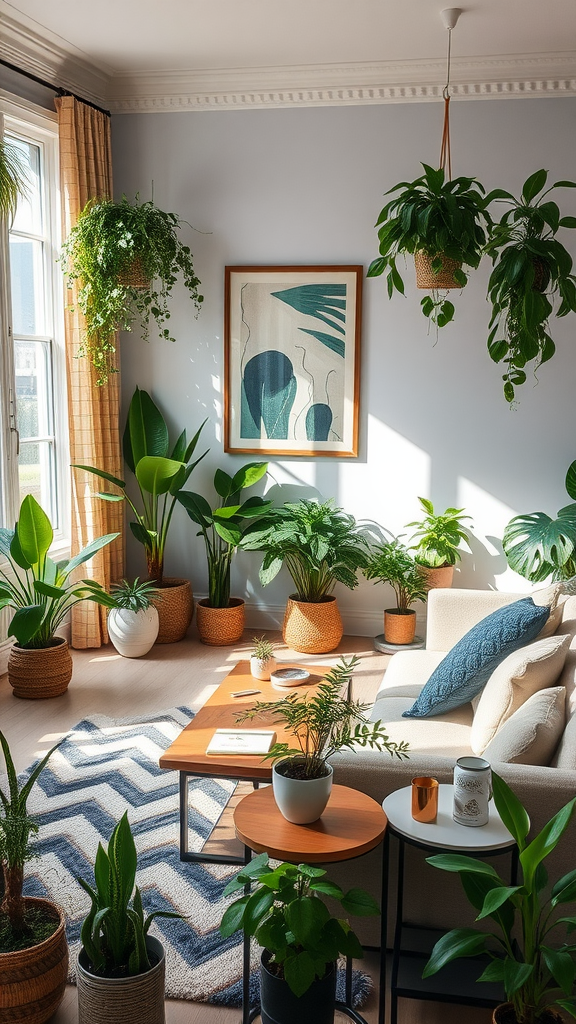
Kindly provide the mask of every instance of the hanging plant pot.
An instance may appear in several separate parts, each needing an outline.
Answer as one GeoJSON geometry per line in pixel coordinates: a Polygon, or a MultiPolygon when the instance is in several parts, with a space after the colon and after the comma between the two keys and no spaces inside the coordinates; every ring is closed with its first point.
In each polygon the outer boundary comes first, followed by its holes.
{"type": "Polygon", "coordinates": [[[199,601],[197,607],[197,618],[196,622],[200,640],[207,645],[216,646],[227,646],[237,643],[242,637],[244,629],[245,609],[245,602],[238,598],[231,598],[228,607],[220,608],[211,607],[206,599],[199,601]]]}
{"type": "Polygon", "coordinates": [[[273,972],[272,955],[268,950],[263,950],[261,959],[260,978],[261,1002],[261,1024],[333,1024],[335,1012],[336,996],[336,967],[334,963],[327,965],[324,977],[315,979],[305,993],[298,997],[292,992],[284,978],[273,972]]]}
{"type": "Polygon", "coordinates": [[[329,763],[325,765],[327,774],[319,778],[310,778],[298,777],[298,767],[305,764],[305,760],[296,757],[285,759],[274,764],[272,775],[273,792],[276,803],[283,817],[295,824],[309,824],[318,820],[325,809],[331,793],[333,777],[333,770],[329,763]]]}
{"type": "Polygon", "coordinates": [[[387,643],[398,645],[409,644],[413,642],[416,628],[416,612],[412,609],[402,610],[397,608],[384,610],[384,636],[387,643]]]}
{"type": "Polygon", "coordinates": [[[194,609],[194,603],[190,581],[176,578],[165,578],[160,586],[160,594],[156,597],[151,598],[151,603],[157,608],[159,619],[159,629],[156,643],[171,643],[180,641],[184,638],[192,620],[194,609]]]}
{"type": "Polygon", "coordinates": [[[67,690],[73,672],[73,664],[67,640],[56,636],[51,647],[28,649],[14,643],[10,651],[8,663],[8,680],[13,689],[14,696],[26,699],[36,699],[49,698],[61,695],[67,690]]]}
{"type": "Polygon", "coordinates": [[[462,269],[462,263],[440,253],[434,256],[422,250],[417,250],[414,256],[416,275],[416,285],[418,289],[443,291],[453,289],[461,289],[463,284],[454,278],[454,271],[462,269]],[[432,262],[437,259],[442,259],[442,266],[438,272],[433,271],[432,262]]]}
{"type": "Polygon", "coordinates": [[[68,950],[63,912],[54,904],[46,900],[30,897],[25,898],[26,908],[38,907],[59,922],[56,930],[44,941],[23,950],[0,953],[0,1022],[20,1022],[28,1024],[43,1024],[53,1016],[61,1002],[65,992],[68,970],[68,950]]]}
{"type": "Polygon", "coordinates": [[[283,638],[288,647],[300,653],[319,654],[331,652],[337,648],[343,635],[343,626],[335,596],[331,596],[319,603],[299,601],[294,595],[288,599],[283,626],[283,638]]]}
{"type": "Polygon", "coordinates": [[[440,589],[451,588],[454,574],[454,565],[448,565],[436,567],[431,567],[418,564],[418,570],[420,574],[426,582],[427,589],[440,589]]]}
{"type": "Polygon", "coordinates": [[[150,279],[146,274],[141,256],[136,255],[131,262],[121,269],[118,276],[119,283],[124,287],[147,290],[151,283],[150,279]]]}
{"type": "Polygon", "coordinates": [[[147,935],[146,946],[153,965],[149,971],[132,976],[112,978],[93,974],[89,969],[89,961],[84,948],[79,951],[77,972],[79,1024],[109,1024],[114,1021],[120,1024],[165,1024],[164,996],[165,992],[165,955],[163,947],[157,938],[147,935]]]}

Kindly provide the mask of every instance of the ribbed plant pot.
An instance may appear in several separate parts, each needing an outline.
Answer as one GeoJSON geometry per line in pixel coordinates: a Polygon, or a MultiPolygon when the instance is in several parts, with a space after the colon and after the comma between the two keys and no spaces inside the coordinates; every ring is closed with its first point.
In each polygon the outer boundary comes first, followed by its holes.
{"type": "Polygon", "coordinates": [[[327,764],[327,774],[321,778],[307,779],[293,778],[283,773],[292,763],[297,762],[299,758],[288,758],[274,764],[272,774],[272,782],[275,801],[283,817],[290,822],[296,824],[309,824],[319,819],[325,809],[331,793],[333,778],[333,768],[327,764]]]}
{"type": "Polygon", "coordinates": [[[178,642],[184,638],[192,620],[194,609],[194,603],[190,581],[177,578],[164,578],[159,595],[151,598],[151,603],[157,608],[159,619],[159,631],[155,642],[160,644],[178,642]]]}
{"type": "Polygon", "coordinates": [[[251,675],[255,678],[262,681],[270,681],[271,673],[276,670],[277,665],[276,658],[272,655],[264,659],[252,655],[250,659],[250,665],[251,675]]]}
{"type": "Polygon", "coordinates": [[[8,662],[8,678],[15,696],[25,699],[41,699],[59,696],[67,690],[72,675],[73,667],[72,659],[66,638],[56,637],[50,647],[34,649],[26,649],[14,642],[10,652],[8,662]]]}
{"type": "Polygon", "coordinates": [[[461,262],[452,259],[442,254],[434,257],[419,249],[414,255],[416,274],[416,285],[418,289],[443,291],[453,289],[462,289],[462,284],[457,282],[453,276],[455,270],[460,270],[462,266],[461,262]],[[437,258],[442,258],[442,268],[436,273],[432,268],[432,261],[437,258]]]}
{"type": "Polygon", "coordinates": [[[387,643],[398,645],[409,644],[413,642],[416,628],[416,613],[412,608],[405,611],[396,608],[384,610],[384,636],[387,643]]]}
{"type": "Polygon", "coordinates": [[[434,568],[418,564],[418,571],[425,580],[428,589],[436,589],[451,588],[454,574],[454,565],[447,565],[434,568]]]}
{"type": "Polygon", "coordinates": [[[90,972],[88,958],[83,947],[79,953],[77,970],[78,1006],[79,1011],[78,1024],[165,1024],[164,998],[165,994],[165,956],[163,947],[155,937],[147,936],[146,943],[148,951],[157,961],[150,970],[142,974],[119,978],[101,977],[90,972]]]}
{"type": "Polygon", "coordinates": [[[337,648],[343,635],[343,626],[335,596],[331,596],[321,603],[303,602],[291,596],[287,602],[283,626],[283,638],[288,647],[298,652],[309,654],[321,654],[331,652],[337,648]]]}
{"type": "Polygon", "coordinates": [[[244,629],[245,611],[245,601],[238,598],[231,598],[227,608],[215,608],[210,606],[207,598],[198,602],[196,623],[200,640],[205,644],[213,646],[228,646],[238,642],[242,637],[244,629]]]}
{"type": "Polygon", "coordinates": [[[159,630],[159,616],[156,607],[151,605],[148,609],[141,609],[136,612],[129,609],[121,608],[112,609],[109,614],[107,625],[109,637],[119,654],[128,658],[138,658],[147,654],[155,643],[159,630]]]}
{"type": "Polygon", "coordinates": [[[333,1024],[335,1012],[336,992],[336,964],[328,964],[323,978],[314,980],[306,992],[301,996],[296,996],[289,987],[286,981],[272,972],[269,967],[271,956],[268,950],[263,950],[260,970],[261,1016],[262,1024],[333,1024]]]}
{"type": "MultiPolygon", "coordinates": [[[[518,1024],[514,1008],[512,1003],[507,1002],[498,1005],[494,1008],[492,1018],[493,1024],[518,1024]]],[[[563,1016],[557,1011],[551,1007],[545,1009],[539,1019],[539,1024],[565,1024],[563,1016]]]]}
{"type": "Polygon", "coordinates": [[[54,919],[59,921],[56,931],[46,940],[27,949],[14,952],[0,953],[0,1023],[7,1024],[14,1022],[21,1024],[43,1024],[53,1016],[61,1002],[65,991],[68,969],[68,950],[63,912],[54,903],[41,899],[26,897],[26,906],[35,905],[43,907],[54,914],[54,919]]]}

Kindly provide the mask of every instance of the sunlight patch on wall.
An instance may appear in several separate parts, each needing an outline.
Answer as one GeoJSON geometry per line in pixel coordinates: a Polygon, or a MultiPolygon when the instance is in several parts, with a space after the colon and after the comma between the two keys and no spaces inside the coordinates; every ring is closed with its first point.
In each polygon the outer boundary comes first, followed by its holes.
{"type": "Polygon", "coordinates": [[[472,537],[471,541],[472,555],[463,556],[462,563],[461,580],[454,585],[474,588],[478,586],[478,575],[498,591],[528,592],[534,589],[529,582],[510,569],[503,552],[501,540],[505,528],[510,519],[517,514],[516,510],[502,502],[496,497],[466,478],[458,477],[458,507],[464,507],[467,513],[472,516],[472,537]]]}

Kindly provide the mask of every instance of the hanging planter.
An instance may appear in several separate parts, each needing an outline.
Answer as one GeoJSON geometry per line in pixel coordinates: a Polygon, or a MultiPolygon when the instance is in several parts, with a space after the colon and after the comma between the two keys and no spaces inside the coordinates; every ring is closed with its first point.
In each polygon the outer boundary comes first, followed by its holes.
{"type": "Polygon", "coordinates": [[[433,256],[420,249],[415,254],[416,285],[418,289],[429,290],[442,290],[461,289],[462,285],[455,275],[455,271],[461,271],[463,262],[452,259],[444,254],[437,254],[433,256]]]}

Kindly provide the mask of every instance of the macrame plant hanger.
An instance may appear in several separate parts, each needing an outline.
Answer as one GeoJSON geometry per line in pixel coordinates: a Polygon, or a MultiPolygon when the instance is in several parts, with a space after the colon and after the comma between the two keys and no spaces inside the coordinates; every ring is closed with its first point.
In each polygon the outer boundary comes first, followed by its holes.
{"type": "Polygon", "coordinates": [[[450,143],[450,82],[451,60],[451,42],[452,30],[456,25],[462,12],[460,8],[452,8],[441,11],[441,18],[448,31],[447,68],[446,83],[443,90],[444,106],[444,117],[439,167],[444,170],[446,179],[451,181],[452,175],[451,148],[450,143]]]}

